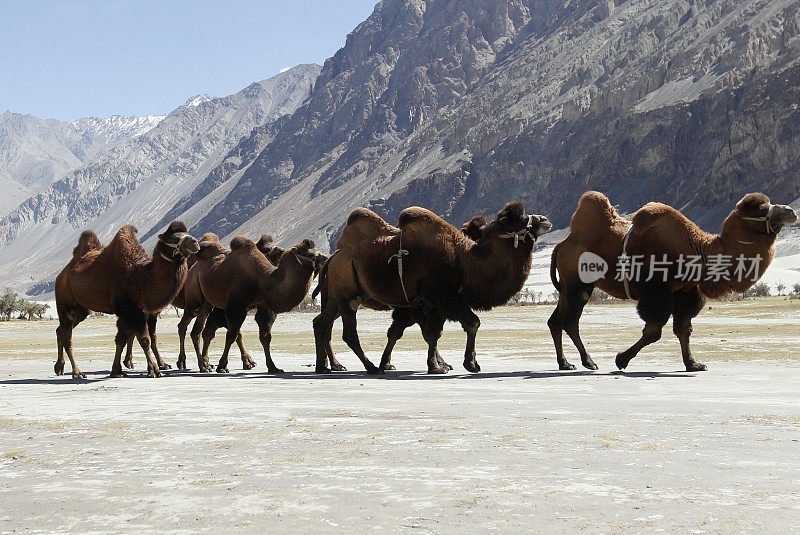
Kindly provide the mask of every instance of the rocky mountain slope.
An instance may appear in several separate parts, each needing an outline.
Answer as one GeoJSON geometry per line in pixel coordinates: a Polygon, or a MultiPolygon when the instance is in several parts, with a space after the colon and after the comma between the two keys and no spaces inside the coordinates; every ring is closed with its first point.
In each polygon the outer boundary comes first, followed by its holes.
{"type": "Polygon", "coordinates": [[[566,226],[579,195],[589,187],[605,191],[628,212],[653,199],[675,204],[713,231],[743,192],[759,189],[786,203],[800,197],[799,169],[800,3],[796,0],[543,1],[459,1],[385,0],[348,38],[345,46],[326,62],[310,98],[285,123],[247,169],[215,170],[214,184],[240,173],[229,192],[206,203],[196,232],[212,230],[224,234],[271,232],[287,244],[306,235],[333,244],[348,213],[355,206],[368,205],[392,221],[406,205],[424,204],[458,224],[475,213],[491,214],[512,197],[522,199],[530,211],[549,214],[558,226],[566,226]]]}
{"type": "Polygon", "coordinates": [[[202,99],[171,114],[153,129],[114,148],[68,174],[26,201],[0,222],[0,253],[5,261],[0,267],[0,279],[19,285],[51,280],[63,264],[83,228],[93,228],[103,240],[108,239],[123,222],[132,223],[145,233],[186,193],[194,190],[198,183],[212,171],[241,139],[250,135],[255,127],[264,125],[285,114],[293,112],[307,96],[320,68],[316,65],[302,65],[267,80],[254,83],[234,95],[207,100],[202,99]]]}
{"type": "Polygon", "coordinates": [[[158,124],[166,116],[124,117],[120,116],[83,118],[72,122],[65,122],[14,113],[8,111],[0,115],[0,190],[3,194],[0,198],[0,217],[4,216],[27,198],[49,185],[56,179],[109,149],[149,130],[158,124]]]}

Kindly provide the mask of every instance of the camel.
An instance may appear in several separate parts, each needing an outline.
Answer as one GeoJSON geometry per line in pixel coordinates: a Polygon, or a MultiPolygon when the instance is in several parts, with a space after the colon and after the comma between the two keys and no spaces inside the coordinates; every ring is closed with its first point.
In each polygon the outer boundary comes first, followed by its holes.
{"type": "MultiPolygon", "coordinates": [[[[373,212],[364,208],[355,209],[350,215],[333,254],[320,275],[318,290],[322,292],[322,311],[313,321],[317,354],[316,373],[327,373],[331,371],[326,365],[333,355],[330,346],[332,323],[341,315],[343,323],[343,339],[358,357],[369,374],[382,373],[388,364],[378,368],[366,357],[360,344],[356,327],[356,311],[360,305],[379,310],[412,308],[413,319],[420,322],[423,336],[428,344],[428,373],[447,373],[448,368],[438,356],[437,345],[445,320],[459,321],[467,334],[464,367],[471,372],[481,371],[475,356],[475,338],[480,322],[472,309],[487,310],[504,303],[521,288],[530,271],[533,246],[537,237],[552,227],[545,216],[525,215],[521,202],[510,202],[498,213],[496,220],[482,227],[478,241],[474,241],[429,210],[416,206],[401,211],[398,227],[391,226],[373,212]]],[[[393,346],[396,333],[389,331],[389,344],[393,346]]]]}
{"type": "MultiPolygon", "coordinates": [[[[199,322],[202,327],[210,310],[214,307],[224,310],[225,324],[228,329],[223,353],[215,371],[228,374],[228,355],[230,347],[244,320],[249,309],[256,309],[255,319],[259,327],[259,337],[265,352],[266,362],[269,373],[282,373],[273,360],[270,353],[271,329],[277,314],[290,311],[304,299],[313,280],[327,258],[315,250],[313,241],[306,239],[283,253],[277,265],[272,264],[253,241],[243,236],[237,236],[231,242],[231,252],[227,254],[205,254],[201,251],[185,287],[185,305],[183,322],[187,322],[197,315],[195,330],[199,322]]],[[[202,358],[207,361],[208,340],[204,339],[202,358]]]]}
{"type": "MultiPolygon", "coordinates": [[[[379,367],[380,371],[395,370],[395,366],[391,364],[391,353],[395,345],[403,335],[404,331],[415,324],[424,325],[427,320],[426,317],[427,311],[425,307],[411,308],[395,308],[392,312],[392,322],[387,332],[387,344],[384,349],[379,367]]],[[[463,224],[461,230],[465,235],[474,241],[478,241],[482,236],[482,232],[487,223],[483,216],[475,216],[469,221],[463,224]]],[[[440,366],[449,370],[453,370],[453,366],[445,362],[437,350],[436,358],[440,366]]]]}
{"type": "MultiPolygon", "coordinates": [[[[214,307],[206,318],[204,327],[196,321],[190,335],[193,343],[198,360],[198,367],[201,372],[209,372],[213,369],[208,360],[208,347],[213,339],[218,328],[226,325],[224,310],[214,307]],[[202,328],[203,350],[200,349],[199,342],[201,334],[197,327],[202,328]]],[[[265,234],[256,243],[256,247],[273,265],[277,264],[285,250],[274,244],[272,236],[265,234]]],[[[218,254],[226,255],[231,251],[222,246],[217,235],[213,233],[206,233],[201,240],[201,255],[210,258],[218,254]]],[[[180,344],[180,351],[177,365],[179,369],[186,370],[185,336],[189,321],[200,311],[196,309],[193,314],[183,316],[178,328],[180,344]]],[[[244,347],[241,332],[236,336],[236,343],[239,349],[244,370],[255,368],[256,364],[244,347]]],[[[185,309],[183,288],[172,304],[178,308],[185,309]]],[[[187,279],[197,276],[191,269],[197,257],[193,257],[189,263],[190,270],[187,279]]],[[[192,284],[198,284],[195,280],[192,284]]]]}
{"type": "Polygon", "coordinates": [[[182,286],[188,270],[185,258],[199,250],[198,240],[188,234],[185,224],[175,221],[159,236],[151,259],[137,240],[135,227],[128,225],[121,227],[107,247],[103,247],[92,231],[84,231],[70,261],[57,277],[55,285],[56,307],[60,323],[57,329],[58,359],[53,369],[58,376],[64,373],[64,351],[70,359],[73,378],[86,378],[75,363],[72,347],[72,330],[93,311],[117,315],[116,351],[111,373],[112,377],[122,377],[121,353],[132,335],[138,339],[148,362],[148,377],[161,376],[160,368],[151,353],[148,326],[148,316],[159,312],[169,304],[182,286]]]}
{"type": "Polygon", "coordinates": [[[782,228],[797,222],[797,214],[789,206],[772,204],[765,194],[751,192],[742,198],[724,221],[720,235],[707,233],[675,209],[665,204],[650,202],[637,211],[630,222],[621,217],[602,193],[590,191],[583,194],[572,217],[569,235],[553,249],[551,265],[551,279],[559,294],[558,304],[548,322],[555,346],[559,368],[563,370],[576,369],[563,355],[562,331],[566,332],[578,350],[584,367],[594,370],[597,366],[586,351],[579,334],[579,318],[595,286],[614,297],[637,300],[637,313],[646,322],[641,338],[627,350],[616,355],[615,364],[623,371],[642,348],[660,339],[662,330],[669,317],[673,316],[673,331],[680,343],[683,360],[687,371],[705,371],[707,366],[695,360],[688,345],[692,329],[691,320],[699,314],[708,298],[718,298],[734,292],[744,292],[760,278],[774,257],[776,236],[782,228]],[[620,277],[623,268],[632,276],[620,277]],[[689,261],[698,266],[690,271],[689,261]],[[607,266],[606,272],[597,269],[603,265],[607,266]]]}
{"type": "MultiPolygon", "coordinates": [[[[273,238],[269,235],[263,234],[256,245],[258,249],[273,263],[277,263],[284,250],[273,243],[273,238]]],[[[210,340],[214,338],[216,330],[225,324],[224,311],[214,308],[208,316],[203,332],[204,339],[210,340]]],[[[151,349],[158,363],[161,370],[172,368],[163,361],[158,350],[156,329],[158,315],[149,315],[148,320],[148,330],[151,341],[151,349]]],[[[184,326],[179,325],[180,350],[176,368],[186,370],[185,336],[188,325],[184,326]]],[[[236,340],[245,369],[252,369],[256,364],[243,345],[242,333],[238,333],[236,340]]],[[[126,356],[123,363],[129,370],[134,368],[132,352],[133,336],[128,341],[126,356]]],[[[184,300],[183,287],[173,299],[171,305],[179,309],[184,309],[184,300]]],[[[200,242],[219,242],[219,237],[215,234],[210,232],[203,235],[200,242]]],[[[194,331],[190,334],[199,358],[200,353],[199,344],[200,333],[194,331]]],[[[190,269],[196,260],[196,256],[192,255],[187,258],[187,264],[190,269]]],[[[204,366],[198,357],[201,371],[212,371],[208,365],[204,366]]]]}

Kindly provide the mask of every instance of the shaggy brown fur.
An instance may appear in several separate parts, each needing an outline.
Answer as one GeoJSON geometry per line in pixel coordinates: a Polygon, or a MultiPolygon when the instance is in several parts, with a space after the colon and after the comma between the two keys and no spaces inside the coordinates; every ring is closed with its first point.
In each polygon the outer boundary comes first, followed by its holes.
{"type": "MultiPolygon", "coordinates": [[[[223,309],[228,330],[223,354],[217,367],[218,373],[227,373],[229,349],[245,318],[248,309],[257,308],[255,319],[259,326],[259,335],[265,354],[269,373],[282,373],[273,362],[270,352],[271,327],[278,313],[290,311],[304,299],[313,279],[327,258],[317,252],[312,241],[305,240],[297,244],[281,256],[277,266],[273,265],[257,247],[255,242],[240,235],[231,241],[231,252],[226,255],[218,255],[208,258],[200,258],[192,268],[196,275],[185,288],[186,305],[183,323],[188,315],[197,314],[197,323],[202,325],[212,307],[223,309]]],[[[202,358],[207,362],[208,340],[204,339],[202,358]]]]}
{"type": "MultiPolygon", "coordinates": [[[[396,370],[395,366],[391,364],[391,354],[395,345],[403,335],[404,331],[415,324],[424,325],[431,312],[424,307],[410,308],[397,308],[392,311],[392,322],[387,332],[387,344],[383,352],[379,368],[383,370],[396,370]]],[[[474,241],[478,241],[482,236],[483,230],[487,223],[483,216],[475,216],[469,221],[463,224],[461,230],[467,237],[474,241]]],[[[442,369],[452,370],[453,366],[445,362],[437,350],[436,359],[442,369]]]]}
{"type": "Polygon", "coordinates": [[[583,365],[590,369],[598,369],[584,348],[580,338],[578,324],[582,311],[595,286],[616,298],[627,299],[623,280],[616,280],[625,236],[631,230],[626,252],[630,257],[642,259],[641,276],[628,284],[631,297],[638,302],[637,310],[646,324],[641,339],[627,350],[617,355],[616,364],[622,370],[644,346],[659,340],[664,324],[673,316],[673,329],[681,344],[683,358],[687,371],[705,370],[706,366],[695,361],[689,349],[689,338],[692,330],[691,321],[703,307],[706,297],[717,298],[733,292],[744,292],[763,274],[774,256],[774,244],[778,231],[784,226],[796,222],[797,216],[789,206],[772,205],[768,197],[760,193],[747,194],[724,221],[721,234],[716,235],[705,232],[674,208],[660,203],[649,203],[636,212],[631,223],[620,217],[603,194],[596,192],[586,192],[581,198],[572,219],[570,235],[554,248],[551,265],[551,278],[559,293],[559,302],[548,323],[554,340],[560,369],[575,369],[564,357],[561,339],[562,330],[567,332],[580,353],[583,365]],[[581,256],[588,251],[602,258],[609,270],[595,283],[581,282],[578,268],[581,256]],[[701,280],[688,280],[677,271],[680,257],[686,260],[694,255],[701,258],[701,280]],[[741,254],[745,259],[761,258],[756,274],[743,278],[735,273],[737,259],[741,254]],[[732,261],[718,281],[709,268],[716,255],[727,255],[732,261]],[[650,281],[650,258],[666,260],[669,267],[666,277],[658,271],[650,281]]]}
{"type": "Polygon", "coordinates": [[[321,276],[322,311],[314,320],[318,373],[330,372],[326,365],[332,354],[330,340],[332,324],[341,314],[343,325],[343,339],[359,358],[369,374],[383,371],[369,361],[361,348],[356,329],[356,309],[361,305],[380,310],[395,308],[423,308],[428,311],[421,326],[428,345],[428,370],[432,373],[446,373],[447,369],[437,357],[436,347],[445,319],[459,321],[468,335],[464,366],[473,373],[481,370],[475,359],[474,342],[480,321],[471,309],[486,310],[505,302],[521,288],[530,270],[533,242],[528,233],[537,236],[551,227],[544,216],[526,216],[521,203],[513,202],[499,212],[496,220],[482,228],[482,238],[475,242],[430,211],[419,207],[406,208],[400,215],[398,227],[389,225],[373,212],[360,207],[352,212],[338,242],[337,247],[321,276]],[[397,257],[402,245],[404,251],[402,285],[400,280],[397,257]],[[520,232],[516,240],[507,236],[520,232]]]}
{"type": "Polygon", "coordinates": [[[150,352],[150,339],[147,326],[148,315],[158,313],[169,304],[183,284],[187,272],[186,257],[198,250],[198,241],[186,233],[186,228],[181,222],[173,222],[159,238],[151,259],[140,245],[136,235],[136,229],[129,225],[123,226],[106,248],[97,248],[99,242],[95,236],[84,233],[75,252],[84,254],[74,257],[56,278],[55,291],[59,325],[57,330],[58,358],[54,368],[57,375],[62,375],[64,368],[64,350],[70,359],[73,378],[84,377],[74,361],[72,349],[72,330],[92,311],[116,314],[118,331],[116,338],[117,349],[111,375],[115,377],[122,376],[121,363],[122,350],[132,335],[137,337],[148,360],[148,376],[160,376],[160,369],[150,352]]]}

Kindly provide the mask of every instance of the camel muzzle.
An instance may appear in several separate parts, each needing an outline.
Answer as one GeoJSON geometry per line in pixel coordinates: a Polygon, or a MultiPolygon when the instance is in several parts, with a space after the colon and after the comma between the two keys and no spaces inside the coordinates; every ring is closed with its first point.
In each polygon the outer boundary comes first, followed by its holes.
{"type": "Polygon", "coordinates": [[[197,239],[190,235],[186,234],[180,238],[178,244],[177,249],[182,256],[186,257],[192,254],[196,254],[200,249],[199,243],[197,239]]]}
{"type": "Polygon", "coordinates": [[[795,224],[798,220],[798,215],[790,206],[784,205],[772,205],[768,213],[767,217],[771,224],[776,229],[776,233],[782,226],[787,226],[795,224]]]}

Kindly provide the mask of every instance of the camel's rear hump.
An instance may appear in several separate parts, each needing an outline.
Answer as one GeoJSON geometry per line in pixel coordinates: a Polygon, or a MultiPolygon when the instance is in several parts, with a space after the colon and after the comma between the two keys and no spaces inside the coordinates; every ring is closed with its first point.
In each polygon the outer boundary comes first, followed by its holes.
{"type": "Polygon", "coordinates": [[[388,235],[395,233],[397,229],[388,224],[379,216],[371,210],[364,208],[356,208],[350,215],[339,239],[337,243],[337,249],[348,247],[352,247],[361,242],[374,240],[381,236],[388,235]]]}

